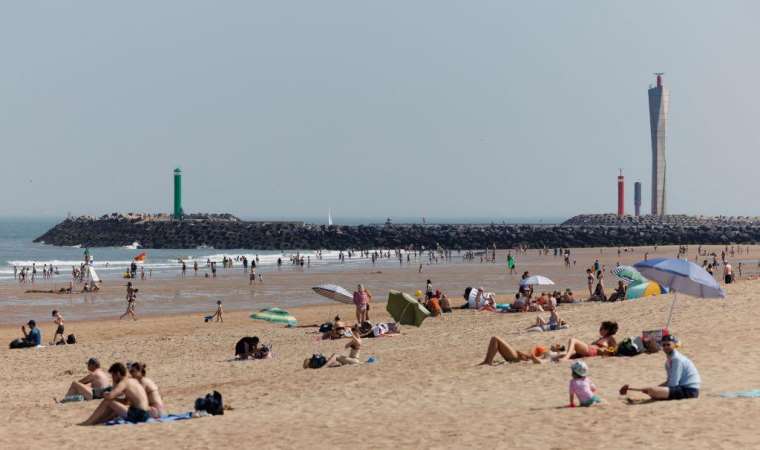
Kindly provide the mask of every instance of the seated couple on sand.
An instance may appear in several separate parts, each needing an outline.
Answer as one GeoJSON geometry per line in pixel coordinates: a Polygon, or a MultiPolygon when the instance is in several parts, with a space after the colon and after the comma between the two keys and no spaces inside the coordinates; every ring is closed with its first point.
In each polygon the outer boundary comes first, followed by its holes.
{"type": "Polygon", "coordinates": [[[439,316],[443,313],[451,313],[452,309],[448,297],[439,290],[436,290],[434,294],[425,300],[423,300],[424,306],[430,311],[432,316],[439,316]]]}
{"type": "Polygon", "coordinates": [[[482,287],[475,289],[471,287],[466,287],[463,297],[467,303],[461,306],[460,309],[471,309],[481,311],[487,311],[496,312],[496,304],[495,295],[492,293],[488,293],[484,292],[484,288],[482,287]]]}
{"type": "Polygon", "coordinates": [[[235,357],[240,360],[255,359],[266,359],[271,357],[271,348],[265,345],[259,346],[259,338],[256,336],[248,336],[240,339],[235,346],[235,357]]]}
{"type": "MultiPolygon", "coordinates": [[[[618,329],[617,322],[606,321],[601,324],[599,331],[600,337],[589,345],[574,338],[570,338],[566,346],[555,344],[550,348],[556,355],[548,354],[544,351],[537,355],[535,351],[525,353],[517,350],[501,338],[495,336],[490,339],[485,359],[481,364],[486,365],[491,365],[497,353],[501,355],[507,362],[532,361],[536,363],[544,362],[543,358],[559,361],[564,361],[573,358],[593,357],[604,353],[609,349],[613,349],[617,346],[614,336],[618,329]]],[[[536,347],[536,349],[543,349],[543,347],[536,347]]]]}
{"type": "Polygon", "coordinates": [[[88,419],[79,425],[93,425],[102,424],[114,419],[121,418],[131,423],[141,423],[146,422],[151,418],[160,418],[165,412],[163,401],[156,384],[146,376],[146,365],[139,363],[130,364],[128,373],[126,365],[120,363],[114,363],[108,371],[112,378],[113,386],[112,390],[103,394],[103,399],[88,419]]]}
{"type": "Polygon", "coordinates": [[[348,355],[343,355],[333,354],[328,359],[321,355],[314,355],[310,358],[305,359],[303,363],[303,368],[305,369],[309,368],[316,369],[327,367],[339,367],[347,365],[355,365],[360,364],[359,355],[362,341],[356,332],[351,338],[351,341],[345,345],[345,349],[349,349],[348,355]]]}

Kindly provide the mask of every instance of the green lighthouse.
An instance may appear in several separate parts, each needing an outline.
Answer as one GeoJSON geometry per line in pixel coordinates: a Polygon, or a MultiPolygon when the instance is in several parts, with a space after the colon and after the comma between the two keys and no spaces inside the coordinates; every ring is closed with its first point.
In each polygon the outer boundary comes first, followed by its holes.
{"type": "Polygon", "coordinates": [[[178,166],[174,171],[174,205],[173,218],[176,220],[181,220],[183,216],[182,200],[181,189],[181,185],[182,171],[178,166]]]}

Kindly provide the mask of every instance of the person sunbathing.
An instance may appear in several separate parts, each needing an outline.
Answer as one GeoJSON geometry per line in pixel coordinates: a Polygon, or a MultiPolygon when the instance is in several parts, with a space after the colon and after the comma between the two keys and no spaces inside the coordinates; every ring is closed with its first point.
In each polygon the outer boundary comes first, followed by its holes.
{"type": "Polygon", "coordinates": [[[612,302],[622,300],[624,300],[626,296],[627,288],[623,282],[624,281],[618,281],[618,286],[614,292],[609,297],[608,301],[612,302]]]}
{"type": "Polygon", "coordinates": [[[102,401],[88,419],[79,425],[95,425],[104,423],[115,418],[120,417],[131,423],[144,423],[150,418],[148,397],[145,389],[140,382],[128,376],[126,367],[121,363],[114,363],[108,371],[112,378],[114,387],[112,391],[105,394],[102,401]],[[119,399],[123,396],[125,401],[119,399]]]}
{"type": "Polygon", "coordinates": [[[158,388],[154,381],[146,376],[146,364],[135,362],[130,365],[129,370],[130,375],[142,385],[145,390],[148,397],[149,407],[149,413],[151,417],[157,419],[166,414],[164,404],[158,388]]]}
{"type": "Polygon", "coordinates": [[[542,318],[540,315],[536,317],[536,320],[534,324],[527,328],[528,331],[534,328],[540,328],[543,330],[552,331],[560,329],[563,325],[564,326],[568,324],[560,318],[556,311],[557,310],[552,310],[548,320],[542,318]]]}
{"type": "Polygon", "coordinates": [[[576,358],[593,357],[598,356],[599,352],[603,350],[616,348],[617,344],[614,336],[618,330],[618,323],[611,321],[603,321],[599,329],[600,337],[589,345],[575,338],[570,338],[566,347],[568,352],[561,359],[566,360],[574,357],[576,358]]]}
{"type": "Polygon", "coordinates": [[[332,327],[327,331],[322,334],[322,339],[331,339],[329,340],[339,339],[343,337],[351,337],[351,331],[341,319],[336,315],[332,323],[331,322],[332,327]]]}
{"type": "MultiPolygon", "coordinates": [[[[354,326],[357,332],[353,334],[350,342],[345,345],[345,349],[349,349],[349,355],[344,355],[332,354],[322,366],[314,368],[339,367],[347,365],[355,365],[360,364],[359,355],[361,347],[361,339],[358,335],[358,327],[354,326]]],[[[307,358],[303,364],[303,368],[309,368],[311,359],[307,358]]]]}
{"type": "Polygon", "coordinates": [[[529,353],[525,353],[516,349],[498,336],[491,337],[485,358],[479,365],[492,365],[495,357],[498,352],[507,362],[514,363],[524,361],[532,361],[533,363],[540,364],[549,360],[555,361],[561,359],[562,353],[566,349],[560,345],[555,345],[551,347],[551,352],[547,352],[543,347],[537,346],[529,353]]]}
{"type": "Polygon", "coordinates": [[[84,400],[102,399],[105,393],[109,392],[111,389],[110,383],[106,374],[101,368],[99,361],[95,358],[90,358],[87,362],[87,369],[89,373],[80,380],[72,382],[62,401],[68,401],[74,399],[75,396],[81,395],[84,400]]]}

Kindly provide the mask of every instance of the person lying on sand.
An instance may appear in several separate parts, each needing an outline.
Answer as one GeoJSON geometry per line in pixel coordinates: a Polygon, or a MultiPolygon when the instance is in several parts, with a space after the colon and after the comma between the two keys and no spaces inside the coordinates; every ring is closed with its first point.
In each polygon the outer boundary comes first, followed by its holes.
{"type": "Polygon", "coordinates": [[[89,358],[87,362],[87,369],[89,373],[80,380],[72,382],[62,401],[67,401],[71,400],[76,396],[81,395],[85,400],[102,399],[105,393],[109,392],[111,389],[110,383],[106,374],[101,368],[99,361],[95,358],[89,358]]]}
{"type": "Polygon", "coordinates": [[[600,350],[611,349],[617,346],[614,336],[618,329],[618,323],[611,321],[603,321],[599,329],[600,337],[589,345],[575,338],[570,338],[566,347],[568,352],[563,356],[564,361],[574,357],[576,358],[593,357],[598,356],[600,350]]]}
{"type": "Polygon", "coordinates": [[[345,337],[351,337],[351,331],[341,319],[337,314],[331,324],[332,325],[331,329],[323,333],[322,339],[331,339],[329,340],[339,339],[345,337]]]}
{"type": "Polygon", "coordinates": [[[556,361],[562,358],[565,348],[560,345],[555,345],[551,347],[551,351],[547,352],[545,348],[540,346],[535,347],[530,353],[525,353],[516,349],[498,336],[491,337],[485,358],[479,365],[492,365],[495,357],[498,352],[506,361],[511,363],[525,361],[531,361],[537,364],[543,363],[547,361],[556,361]]]}
{"type": "Polygon", "coordinates": [[[678,340],[672,335],[663,336],[661,343],[662,349],[667,358],[665,366],[667,374],[667,380],[663,383],[656,387],[637,388],[633,388],[626,384],[620,390],[620,395],[626,395],[628,391],[640,391],[647,395],[653,400],[674,400],[698,398],[701,381],[699,373],[692,361],[683,355],[674,348],[678,340]]]}
{"type": "Polygon", "coordinates": [[[112,378],[114,387],[112,391],[105,394],[104,398],[88,419],[79,425],[97,425],[119,417],[126,419],[129,423],[144,423],[150,418],[148,396],[144,387],[139,381],[128,376],[126,367],[121,363],[114,363],[108,371],[112,378]],[[124,400],[119,399],[124,396],[124,400]]]}
{"type": "Polygon", "coordinates": [[[540,328],[552,331],[560,329],[564,325],[568,325],[565,321],[560,318],[556,311],[557,310],[551,310],[548,320],[543,319],[541,316],[537,316],[534,324],[527,328],[529,330],[533,328],[540,327],[540,328]]]}
{"type": "MultiPolygon", "coordinates": [[[[356,331],[351,338],[351,341],[345,345],[345,349],[350,349],[348,355],[342,355],[334,354],[329,357],[324,365],[316,368],[335,367],[340,367],[346,365],[356,365],[362,363],[359,359],[359,354],[361,347],[361,339],[358,335],[358,327],[354,326],[356,331]]],[[[304,359],[303,367],[304,369],[309,368],[311,358],[304,359]]]]}
{"type": "Polygon", "coordinates": [[[145,390],[148,397],[149,407],[149,413],[151,417],[157,419],[166,414],[164,404],[160,393],[158,387],[155,382],[146,376],[146,364],[137,362],[130,364],[129,371],[130,376],[139,382],[145,390]]]}

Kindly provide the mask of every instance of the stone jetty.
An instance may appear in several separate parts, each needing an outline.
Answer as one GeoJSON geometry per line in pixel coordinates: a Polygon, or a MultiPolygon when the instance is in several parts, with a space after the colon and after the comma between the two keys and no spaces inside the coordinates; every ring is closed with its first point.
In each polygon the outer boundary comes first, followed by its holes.
{"type": "Polygon", "coordinates": [[[297,222],[245,221],[228,214],[198,214],[186,216],[183,220],[173,220],[165,215],[129,214],[112,214],[96,218],[88,216],[66,219],[35,240],[49,245],[101,247],[125,246],[137,242],[144,248],[168,248],[187,249],[205,246],[217,249],[299,250],[322,249],[424,248],[471,249],[527,247],[532,248],[662,245],[679,244],[747,244],[760,242],[760,219],[747,217],[647,216],[639,218],[601,214],[576,216],[559,225],[465,224],[391,224],[344,226],[329,226],[297,222]]]}

